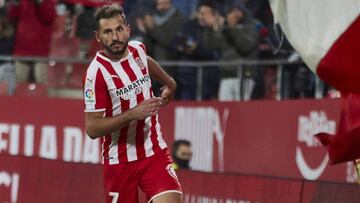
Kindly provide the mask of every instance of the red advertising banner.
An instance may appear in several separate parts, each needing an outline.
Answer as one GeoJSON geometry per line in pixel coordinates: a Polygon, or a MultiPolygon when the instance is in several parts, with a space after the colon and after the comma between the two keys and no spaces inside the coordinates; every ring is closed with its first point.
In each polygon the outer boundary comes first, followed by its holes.
{"type": "Polygon", "coordinates": [[[179,171],[178,175],[184,191],[184,203],[258,203],[262,202],[271,203],[293,203],[297,202],[301,203],[326,202],[338,202],[355,203],[360,201],[359,186],[354,184],[339,183],[317,182],[302,180],[287,179],[253,176],[248,176],[236,174],[219,174],[190,171],[179,171]]]}
{"type": "Polygon", "coordinates": [[[329,167],[326,150],[314,139],[313,135],[318,132],[324,132],[335,133],[337,129],[337,122],[339,118],[340,106],[340,100],[326,99],[322,100],[265,101],[239,102],[184,102],[172,103],[165,112],[160,115],[160,120],[167,125],[163,130],[165,135],[173,135],[175,139],[189,139],[193,145],[194,154],[191,164],[193,170],[227,172],[297,178],[302,178],[310,180],[328,180],[344,182],[353,182],[357,179],[352,162],[329,167]]]}
{"type": "Polygon", "coordinates": [[[102,180],[101,164],[85,164],[73,163],[35,158],[31,158],[22,156],[0,155],[0,202],[3,203],[7,202],[12,203],[46,203],[50,202],[55,203],[99,203],[104,202],[105,199],[102,180]]]}
{"type": "MultiPolygon", "coordinates": [[[[183,189],[183,193],[184,203],[282,203],[297,202],[301,203],[322,202],[337,202],[355,203],[360,202],[359,186],[355,184],[343,183],[316,182],[301,180],[255,176],[248,176],[236,174],[228,174],[210,173],[191,171],[178,171],[177,173],[183,189]]],[[[104,191],[102,186],[101,169],[101,165],[97,164],[72,163],[60,161],[49,160],[32,157],[6,155],[2,154],[0,158],[0,202],[23,203],[103,203],[105,199],[104,191]]],[[[140,203],[146,202],[144,195],[140,195],[140,203]]]]}
{"type": "MultiPolygon", "coordinates": [[[[325,99],[323,100],[265,101],[239,102],[173,102],[160,111],[159,117],[165,139],[170,146],[174,139],[187,139],[192,142],[194,155],[190,164],[192,168],[199,171],[236,173],[296,178],[312,180],[327,180],[341,182],[354,182],[356,178],[355,170],[351,163],[329,166],[326,151],[312,136],[315,132],[324,131],[332,133],[336,131],[340,108],[340,100],[325,99]]],[[[0,156],[4,154],[8,155],[41,158],[72,163],[100,163],[100,155],[99,140],[89,140],[84,131],[84,117],[82,101],[51,98],[13,97],[0,97],[0,156]]]]}

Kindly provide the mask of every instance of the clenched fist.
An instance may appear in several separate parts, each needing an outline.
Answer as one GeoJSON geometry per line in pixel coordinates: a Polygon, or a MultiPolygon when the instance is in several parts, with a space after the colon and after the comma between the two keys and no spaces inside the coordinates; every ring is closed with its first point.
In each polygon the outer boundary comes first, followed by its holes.
{"type": "Polygon", "coordinates": [[[157,112],[160,107],[162,107],[163,103],[163,99],[159,97],[155,97],[144,101],[142,102],[132,109],[132,113],[134,118],[137,120],[145,119],[146,117],[156,115],[157,112]]]}

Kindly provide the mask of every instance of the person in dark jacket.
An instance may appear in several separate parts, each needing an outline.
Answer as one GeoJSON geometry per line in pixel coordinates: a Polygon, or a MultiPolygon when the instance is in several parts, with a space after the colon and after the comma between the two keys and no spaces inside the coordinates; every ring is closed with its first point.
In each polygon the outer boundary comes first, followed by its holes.
{"type": "MultiPolygon", "coordinates": [[[[6,16],[0,16],[0,55],[12,55],[13,51],[14,41],[14,28],[12,24],[4,17],[6,16]]],[[[2,84],[6,84],[5,86],[7,90],[6,89],[6,93],[7,95],[11,95],[14,93],[15,89],[15,83],[14,66],[12,62],[4,61],[0,61],[0,85],[2,84]]],[[[5,93],[0,91],[0,95],[5,93]]]]}
{"type": "MultiPolygon", "coordinates": [[[[209,48],[204,41],[205,23],[205,17],[209,12],[213,12],[214,8],[209,4],[203,3],[198,8],[195,19],[192,19],[185,23],[181,32],[177,37],[176,44],[176,50],[180,53],[182,61],[213,61],[218,59],[218,51],[209,48]]],[[[197,91],[197,67],[181,66],[177,68],[177,75],[179,87],[178,86],[179,95],[179,99],[184,100],[195,100],[197,91]]],[[[203,68],[201,100],[207,100],[217,98],[217,94],[219,83],[219,67],[215,66],[208,66],[203,68]]]]}
{"type": "Polygon", "coordinates": [[[80,50],[79,54],[80,58],[88,58],[89,51],[93,37],[93,30],[95,30],[95,21],[93,17],[95,13],[95,8],[90,6],[84,6],[84,9],[82,13],[78,16],[77,20],[77,24],[76,35],[80,40],[80,50]]]}
{"type": "MultiPolygon", "coordinates": [[[[155,9],[152,15],[145,15],[140,22],[137,23],[143,25],[143,29],[142,29],[145,34],[145,42],[148,42],[147,46],[149,49],[149,54],[153,57],[158,61],[169,61],[178,60],[179,58],[178,54],[174,51],[173,46],[174,41],[178,32],[180,32],[182,24],[182,17],[178,9],[173,6],[171,0],[155,0],[155,9]]],[[[171,67],[163,66],[164,70],[176,79],[175,74],[175,67],[171,67]]],[[[159,92],[159,85],[155,83],[154,86],[154,92],[156,96],[159,92]]]]}
{"type": "MultiPolygon", "coordinates": [[[[258,38],[257,22],[243,4],[239,2],[234,3],[224,19],[219,14],[215,12],[205,18],[207,27],[204,36],[205,42],[209,47],[220,50],[221,54],[221,61],[231,61],[245,59],[255,59],[257,55],[258,38]]],[[[254,79],[256,72],[253,67],[245,67],[223,66],[221,68],[221,79],[219,93],[219,100],[223,101],[240,100],[240,92],[243,92],[243,98],[246,100],[250,99],[255,86],[255,81],[254,79]],[[241,85],[239,77],[240,73],[245,78],[241,85]]]]}

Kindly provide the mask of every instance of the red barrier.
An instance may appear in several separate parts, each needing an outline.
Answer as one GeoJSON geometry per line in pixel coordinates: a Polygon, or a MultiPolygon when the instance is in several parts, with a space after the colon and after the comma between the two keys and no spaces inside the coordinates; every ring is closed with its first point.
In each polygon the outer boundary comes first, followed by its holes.
{"type": "Polygon", "coordinates": [[[68,163],[61,161],[54,161],[36,158],[29,158],[21,156],[0,155],[0,202],[38,203],[71,203],[94,202],[98,203],[103,202],[104,197],[101,174],[101,165],[88,164],[68,163]]]}
{"type": "Polygon", "coordinates": [[[355,203],[360,201],[359,186],[354,184],[346,184],[322,182],[314,182],[302,180],[287,179],[283,179],[267,177],[245,176],[239,175],[206,173],[191,171],[178,171],[179,179],[183,186],[184,194],[184,203],[207,203],[211,202],[224,203],[253,203],[257,202],[276,203],[293,203],[297,202],[301,203],[322,202],[340,202],[355,203]]]}
{"type": "MultiPolygon", "coordinates": [[[[272,101],[238,102],[174,102],[160,111],[160,121],[165,139],[169,144],[175,139],[183,138],[188,139],[193,143],[194,155],[191,165],[193,169],[205,171],[235,172],[237,173],[297,178],[303,178],[313,180],[327,180],[343,182],[353,182],[356,178],[355,171],[351,164],[343,164],[329,167],[326,150],[311,136],[320,130],[332,133],[336,131],[340,102],[336,100],[327,99],[321,100],[272,101]]],[[[37,157],[68,162],[99,163],[100,159],[99,140],[91,141],[84,133],[84,120],[83,105],[81,100],[73,100],[24,97],[0,97],[0,154],[21,155],[28,157],[37,157]]]]}
{"type": "MultiPolygon", "coordinates": [[[[359,185],[351,184],[319,182],[314,182],[302,180],[253,176],[248,176],[236,174],[224,174],[208,173],[192,171],[178,171],[178,177],[182,185],[184,194],[184,203],[259,203],[263,202],[270,203],[282,203],[297,202],[301,203],[320,202],[337,202],[356,203],[360,201],[359,185]]],[[[0,202],[39,203],[104,203],[104,195],[101,176],[101,165],[72,163],[19,156],[0,155],[0,202]]],[[[146,201],[142,195],[141,203],[146,201]]]]}

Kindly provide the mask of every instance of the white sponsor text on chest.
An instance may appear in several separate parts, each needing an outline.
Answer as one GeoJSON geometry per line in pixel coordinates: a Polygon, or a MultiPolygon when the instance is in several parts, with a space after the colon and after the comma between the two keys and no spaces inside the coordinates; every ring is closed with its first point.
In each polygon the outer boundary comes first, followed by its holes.
{"type": "Polygon", "coordinates": [[[115,95],[122,98],[127,100],[130,99],[131,96],[135,96],[138,94],[142,93],[144,90],[144,88],[150,88],[151,84],[149,75],[145,75],[142,77],[134,81],[129,84],[127,84],[123,87],[115,90],[115,95]]]}

